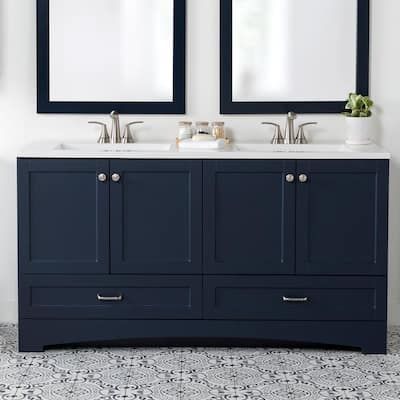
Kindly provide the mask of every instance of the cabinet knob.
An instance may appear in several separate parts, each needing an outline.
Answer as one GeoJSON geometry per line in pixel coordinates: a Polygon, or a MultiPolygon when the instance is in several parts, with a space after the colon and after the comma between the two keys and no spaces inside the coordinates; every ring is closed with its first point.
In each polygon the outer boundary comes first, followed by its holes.
{"type": "Polygon", "coordinates": [[[306,183],[308,180],[308,176],[304,174],[300,174],[302,175],[299,175],[299,182],[304,183],[306,183]]]}
{"type": "Polygon", "coordinates": [[[100,173],[98,176],[98,180],[101,182],[106,182],[107,180],[107,175],[103,173],[100,173]]]}
{"type": "Polygon", "coordinates": [[[293,183],[295,179],[295,176],[292,174],[287,174],[286,177],[286,182],[291,183],[293,183]]]}
{"type": "Polygon", "coordinates": [[[113,182],[119,182],[121,178],[119,174],[118,173],[114,173],[111,178],[113,182]]]}

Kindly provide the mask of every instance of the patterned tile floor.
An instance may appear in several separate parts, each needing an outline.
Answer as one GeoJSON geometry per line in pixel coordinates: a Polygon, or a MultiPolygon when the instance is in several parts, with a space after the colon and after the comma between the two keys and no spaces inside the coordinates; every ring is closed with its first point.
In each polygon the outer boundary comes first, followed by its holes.
{"type": "Polygon", "coordinates": [[[281,400],[367,399],[372,400],[400,400],[400,328],[391,329],[389,336],[389,354],[385,356],[365,356],[358,352],[272,348],[236,349],[232,348],[141,348],[114,348],[51,350],[41,353],[17,353],[16,348],[17,326],[0,325],[0,399],[59,400],[230,400],[262,399],[281,400]]]}

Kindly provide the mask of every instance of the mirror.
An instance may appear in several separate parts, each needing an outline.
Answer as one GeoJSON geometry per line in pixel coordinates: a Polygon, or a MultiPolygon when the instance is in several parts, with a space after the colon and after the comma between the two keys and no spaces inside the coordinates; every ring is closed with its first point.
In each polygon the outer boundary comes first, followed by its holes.
{"type": "Polygon", "coordinates": [[[107,113],[114,109],[122,113],[158,114],[185,113],[185,0],[38,0],[38,112],[107,113]]]}
{"type": "Polygon", "coordinates": [[[369,67],[369,0],[221,0],[221,113],[248,114],[285,113],[289,111],[314,113],[337,112],[343,111],[346,97],[351,91],[368,95],[369,67]]]}

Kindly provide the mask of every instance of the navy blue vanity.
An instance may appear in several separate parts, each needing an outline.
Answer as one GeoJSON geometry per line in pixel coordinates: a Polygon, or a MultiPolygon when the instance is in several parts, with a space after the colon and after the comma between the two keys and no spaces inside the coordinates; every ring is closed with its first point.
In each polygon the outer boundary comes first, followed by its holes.
{"type": "Polygon", "coordinates": [[[323,160],[141,159],[49,159],[19,158],[18,163],[19,256],[19,323],[21,351],[41,351],[48,345],[129,341],[136,344],[147,343],[250,344],[271,341],[351,346],[359,348],[365,353],[386,353],[387,300],[388,160],[323,160]]]}
{"type": "MultiPolygon", "coordinates": [[[[321,1],[310,4],[291,2],[289,14],[277,2],[220,0],[220,114],[288,114],[285,141],[278,124],[272,144],[258,143],[207,154],[183,152],[183,141],[173,150],[144,151],[129,130],[133,122],[126,124],[122,138],[118,113],[133,115],[154,114],[186,114],[186,0],[173,0],[156,12],[143,1],[143,7],[126,8],[120,25],[121,7],[99,4],[79,11],[79,19],[73,1],[37,0],[37,112],[46,113],[112,114],[111,140],[104,123],[95,120],[103,129],[97,145],[86,144],[87,154],[80,146],[58,145],[43,155],[43,144],[18,158],[19,268],[19,341],[21,351],[41,351],[47,346],[91,343],[246,345],[283,342],[356,347],[367,353],[386,353],[387,310],[388,182],[390,156],[367,145],[354,150],[340,144],[320,153],[314,149],[308,154],[303,122],[295,137],[294,122],[297,113],[342,113],[349,91],[366,96],[369,91],[369,0],[346,1],[346,13],[339,1],[327,8],[321,1]],[[113,46],[112,60],[95,56],[106,42],[113,46]],[[98,30],[98,26],[130,25],[136,28],[98,30]],[[275,29],[290,26],[290,33],[275,29]]],[[[207,85],[203,77],[194,73],[195,87],[207,85]]],[[[191,111],[197,115],[204,112],[200,107],[191,111]]],[[[208,63],[199,63],[199,72],[208,63]]]]}

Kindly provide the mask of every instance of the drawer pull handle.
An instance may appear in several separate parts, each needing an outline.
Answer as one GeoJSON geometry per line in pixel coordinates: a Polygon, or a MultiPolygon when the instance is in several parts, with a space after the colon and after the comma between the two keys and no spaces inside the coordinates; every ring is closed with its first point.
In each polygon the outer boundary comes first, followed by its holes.
{"type": "Polygon", "coordinates": [[[282,298],[283,302],[301,303],[308,302],[309,300],[309,298],[307,297],[299,298],[287,297],[283,296],[282,298]]]}
{"type": "Polygon", "coordinates": [[[100,301],[104,301],[115,302],[124,300],[122,295],[109,297],[100,295],[101,294],[97,294],[97,299],[100,301]]]}

